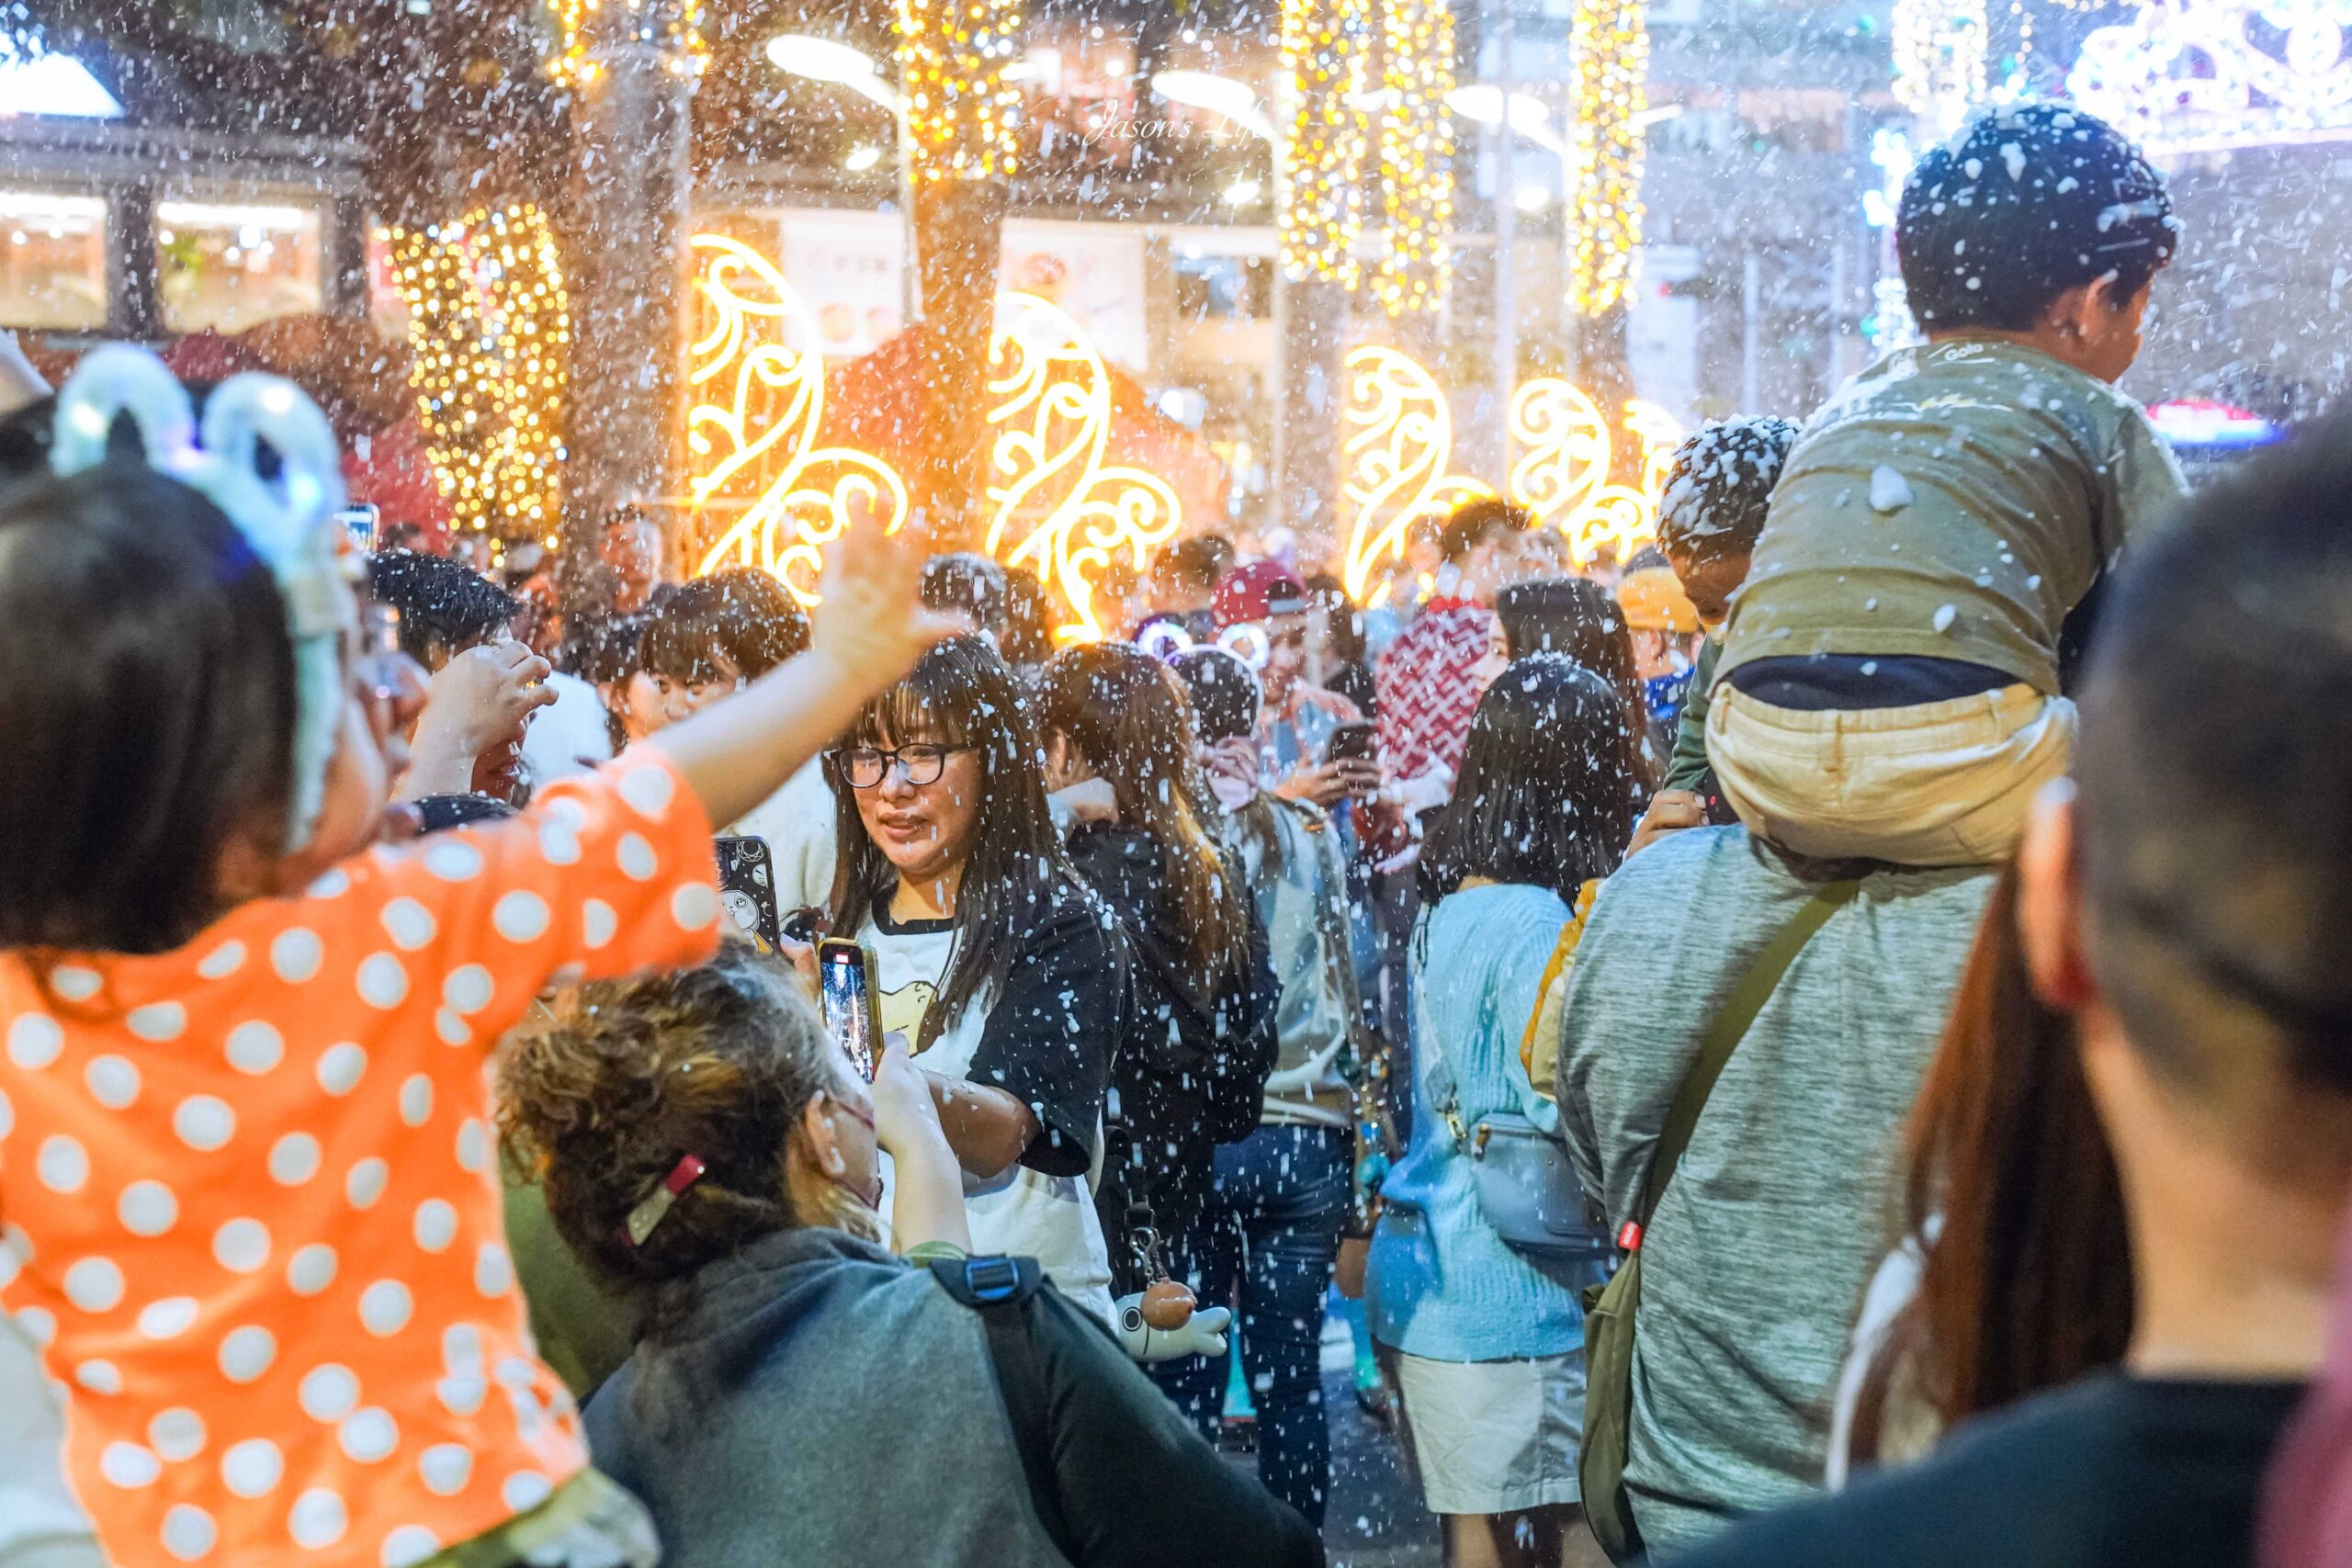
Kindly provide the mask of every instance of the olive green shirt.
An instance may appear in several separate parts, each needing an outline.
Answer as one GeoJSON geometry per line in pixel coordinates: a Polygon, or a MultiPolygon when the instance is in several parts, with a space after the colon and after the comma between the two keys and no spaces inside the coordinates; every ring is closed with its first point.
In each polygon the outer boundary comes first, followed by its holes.
{"type": "Polygon", "coordinates": [[[2056,656],[2062,622],[2130,537],[2164,519],[2184,492],[2179,468],[2138,405],[2110,386],[2035,350],[2006,342],[1963,336],[1894,352],[1854,378],[1809,420],[1775,490],[1747,581],[1734,600],[1718,678],[1756,659],[1821,654],[1931,657],[1990,666],[2051,694],[2059,692],[2056,656]]]}

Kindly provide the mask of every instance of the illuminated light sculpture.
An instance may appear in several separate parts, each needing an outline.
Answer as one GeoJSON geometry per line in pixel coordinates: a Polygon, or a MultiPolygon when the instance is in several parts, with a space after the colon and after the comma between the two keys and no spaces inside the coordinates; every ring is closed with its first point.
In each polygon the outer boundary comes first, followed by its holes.
{"type": "Polygon", "coordinates": [[[898,0],[896,54],[901,73],[902,102],[912,176],[918,180],[978,179],[1016,172],[1015,138],[1020,96],[1018,87],[1005,79],[1024,18],[1022,0],[898,0]]]}
{"type": "Polygon", "coordinates": [[[1353,252],[1363,223],[1361,184],[1367,147],[1366,118],[1363,105],[1369,51],[1369,0],[1283,0],[1280,29],[1283,62],[1293,86],[1287,154],[1274,160],[1283,185],[1279,219],[1280,262],[1290,278],[1332,278],[1352,290],[1360,280],[1353,252]]]}
{"type": "Polygon", "coordinates": [[[593,18],[609,4],[621,8],[631,18],[631,28],[640,40],[663,43],[669,69],[683,75],[700,76],[708,64],[708,50],[702,28],[706,9],[700,0],[553,0],[549,7],[558,30],[557,52],[547,62],[548,75],[560,85],[574,90],[594,80],[601,71],[587,44],[593,18]]]}
{"type": "Polygon", "coordinates": [[[1433,311],[1442,300],[1450,272],[1453,188],[1452,117],[1446,99],[1454,87],[1454,27],[1450,0],[1385,0],[1383,21],[1384,85],[1392,99],[1379,118],[1378,153],[1388,245],[1372,280],[1374,298],[1390,317],[1433,311]]]}
{"type": "Polygon", "coordinates": [[[1897,0],[1892,20],[1892,45],[1894,67],[1894,93],[1899,104],[1932,125],[1939,137],[1955,131],[1969,107],[1985,99],[1988,27],[1985,0],[1897,0]]]}
{"type": "Polygon", "coordinates": [[[2087,34],[2066,82],[2072,98],[2155,153],[2173,154],[2272,144],[2352,140],[2352,4],[2345,0],[2271,0],[2267,4],[2203,0],[2151,0],[2127,22],[2087,34]]]}
{"type": "Polygon", "coordinates": [[[1648,46],[1643,0],[1578,0],[1570,25],[1577,82],[1576,116],[1570,137],[1571,210],[1577,225],[1568,288],[1569,306],[1577,315],[1597,316],[1623,302],[1631,286],[1634,257],[1640,243],[1643,212],[1640,192],[1645,145],[1648,46]]]}
{"type": "Polygon", "coordinates": [[[1510,499],[1563,535],[1578,567],[1589,566],[1605,549],[1622,562],[1657,537],[1657,500],[1684,430],[1672,416],[1652,402],[1630,399],[1624,409],[1623,426],[1641,450],[1641,478],[1636,487],[1609,481],[1614,443],[1608,422],[1588,394],[1562,378],[1539,377],[1517,388],[1508,408],[1510,439],[1526,451],[1510,468],[1510,499]]]}
{"type": "Polygon", "coordinates": [[[1061,644],[1098,641],[1104,634],[1092,608],[1093,576],[1120,557],[1140,570],[1152,549],[1173,536],[1182,524],[1181,504],[1172,488],[1151,472],[1103,464],[1112,419],[1112,381],[1107,367],[1074,320],[1043,299],[1015,293],[1000,296],[989,350],[991,406],[986,422],[998,431],[989,454],[991,471],[1001,479],[986,491],[991,508],[984,547],[1009,569],[1028,570],[1057,598],[1061,617],[1053,634],[1061,644]]]}
{"type": "Polygon", "coordinates": [[[411,378],[430,461],[459,527],[484,531],[494,520],[515,539],[544,537],[558,521],[569,330],[567,298],[554,235],[544,213],[533,204],[475,212],[454,223],[379,231],[390,246],[392,281],[406,308],[414,362],[411,378]]]}
{"type": "Polygon", "coordinates": [[[699,401],[687,415],[687,440],[695,466],[689,491],[696,512],[734,498],[748,502],[704,553],[696,576],[743,566],[769,571],[804,606],[816,604],[824,547],[849,525],[852,504],[865,501],[883,514],[888,533],[900,527],[910,513],[906,483],[889,465],[861,450],[817,446],[824,408],[824,367],[814,321],[778,269],[753,249],[724,235],[703,233],[689,242],[701,263],[693,288],[708,315],[708,330],[690,346],[688,381],[691,389],[707,389],[727,400],[699,401]]]}
{"type": "Polygon", "coordinates": [[[1448,473],[1452,457],[1451,414],[1444,394],[1426,369],[1408,355],[1387,346],[1364,346],[1352,351],[1345,357],[1346,400],[1342,409],[1342,499],[1351,516],[1342,570],[1343,586],[1351,598],[1363,604],[1372,570],[1385,558],[1401,558],[1410,527],[1418,521],[1442,517],[1464,502],[1495,493],[1479,480],[1448,473]]]}

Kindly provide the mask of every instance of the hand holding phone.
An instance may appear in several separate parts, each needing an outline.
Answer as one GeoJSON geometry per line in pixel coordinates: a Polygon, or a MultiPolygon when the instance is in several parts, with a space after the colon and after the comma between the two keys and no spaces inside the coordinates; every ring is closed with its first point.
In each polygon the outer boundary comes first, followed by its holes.
{"type": "Polygon", "coordinates": [[[882,1047],[873,954],[861,942],[828,937],[818,944],[820,1002],[827,1030],[859,1073],[869,1083],[874,1080],[882,1047]]]}
{"type": "Polygon", "coordinates": [[[771,854],[766,840],[756,836],[720,836],[714,840],[722,904],[739,930],[756,940],[763,952],[778,952],[783,935],[777,898],[771,873],[771,854]]]}

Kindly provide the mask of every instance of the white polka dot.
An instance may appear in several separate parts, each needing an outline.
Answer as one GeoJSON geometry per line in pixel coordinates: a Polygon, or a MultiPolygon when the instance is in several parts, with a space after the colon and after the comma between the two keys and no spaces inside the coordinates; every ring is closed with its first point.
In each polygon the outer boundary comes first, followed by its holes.
{"type": "Polygon", "coordinates": [[[707,928],[718,916],[718,905],[715,891],[707,884],[691,883],[679,886],[673,895],[671,905],[673,918],[682,929],[692,931],[707,928]]]}
{"type": "Polygon", "coordinates": [[[347,1529],[347,1514],[342,1498],[333,1491],[320,1488],[303,1492],[288,1514],[288,1533],[298,1546],[316,1551],[337,1544],[347,1529]]]}
{"type": "Polygon", "coordinates": [[[441,1199],[428,1199],[418,1205],[414,1214],[413,1234],[417,1246],[426,1252],[436,1254],[446,1249],[454,1239],[457,1227],[457,1214],[453,1206],[441,1199]]]}
{"type": "Polygon", "coordinates": [[[443,1335],[442,1347],[445,1366],[451,1373],[465,1376],[481,1376],[485,1365],[483,1343],[480,1328],[471,1323],[459,1322],[447,1326],[443,1335]]]}
{"type": "Polygon", "coordinates": [[[584,900],[582,907],[583,944],[592,951],[601,949],[609,942],[617,931],[618,918],[613,908],[603,900],[592,897],[584,900]]]}
{"type": "Polygon", "coordinates": [[[550,820],[539,829],[538,841],[543,858],[552,865],[568,866],[578,863],[582,852],[576,833],[570,824],[550,820]]]}
{"type": "Polygon", "coordinates": [[[141,1075],[134,1065],[119,1055],[105,1055],[91,1059],[85,1066],[84,1075],[85,1084],[91,1095],[102,1107],[118,1111],[126,1109],[137,1100],[141,1083],[141,1075]]]}
{"type": "Polygon", "coordinates": [[[223,1100],[210,1095],[196,1095],[184,1100],[175,1111],[174,1127],[180,1139],[190,1147],[200,1152],[210,1152],[224,1146],[234,1134],[235,1119],[232,1111],[223,1100]]]}
{"type": "Polygon", "coordinates": [[[112,1260],[99,1257],[81,1258],[67,1269],[63,1279],[63,1290],[69,1301],[81,1311],[94,1314],[110,1311],[122,1300],[125,1285],[121,1270],[112,1260]]]}
{"type": "Polygon", "coordinates": [[[45,1068],[54,1061],[62,1051],[64,1041],[63,1030],[53,1019],[42,1013],[24,1013],[12,1021],[7,1032],[6,1051],[10,1062],[18,1068],[29,1071],[45,1068]]]}
{"type": "Polygon", "coordinates": [[[164,1001],[132,1009],[124,1016],[125,1028],[139,1038],[153,1043],[166,1043],[175,1039],[186,1030],[187,1010],[178,1001],[164,1001]]]}
{"type": "Polygon", "coordinates": [[[119,1220],[130,1233],[145,1238],[165,1235],[176,1222],[177,1205],[175,1194],[162,1183],[148,1179],[129,1183],[120,1195],[116,1208],[119,1220]]]}
{"type": "MultiPolygon", "coordinates": [[[[55,1338],[56,1325],[54,1315],[45,1309],[27,1306],[14,1314],[15,1324],[36,1348],[45,1349],[55,1338]]],[[[0,1251],[0,1258],[6,1258],[6,1251],[0,1251]]]]}
{"type": "Polygon", "coordinates": [[[443,1001],[459,1015],[470,1016],[487,1007],[493,998],[494,987],[492,975],[486,967],[478,964],[468,964],[452,970],[445,979],[442,989],[443,1001]]]}
{"type": "Polygon", "coordinates": [[[473,1030],[457,1011],[446,1007],[435,1010],[435,1026],[436,1034],[445,1043],[454,1046],[469,1044],[473,1037],[473,1030]]]}
{"type": "Polygon", "coordinates": [[[148,1425],[147,1435],[155,1450],[167,1461],[183,1462],[195,1457],[203,1450],[208,1437],[202,1418],[195,1411],[183,1407],[173,1407],[158,1413],[148,1425]]]}
{"type": "Polygon", "coordinates": [[[650,880],[658,870],[658,859],[650,844],[641,836],[633,832],[624,836],[619,842],[616,858],[618,866],[624,875],[633,881],[641,882],[650,880]]]}
{"type": "Polygon", "coordinates": [[[209,981],[225,978],[240,970],[249,955],[243,941],[232,940],[216,948],[198,963],[197,973],[209,981]]]}
{"type": "Polygon", "coordinates": [[[238,1025],[228,1032],[224,1044],[227,1060],[234,1068],[250,1075],[265,1074],[275,1068],[284,1057],[283,1037],[277,1029],[266,1021],[255,1020],[238,1025]]]}
{"type": "Polygon", "coordinates": [[[321,1422],[338,1421],[356,1404],[360,1393],[357,1378],[346,1366],[327,1362],[311,1370],[302,1380],[299,1389],[299,1402],[306,1415],[321,1422]]]}
{"type": "Polygon", "coordinates": [[[100,1473],[110,1483],[122,1489],[139,1489],[152,1484],[161,1475],[161,1465],[155,1455],[147,1449],[127,1442],[109,1442],[102,1451],[99,1461],[100,1473]]]}
{"type": "Polygon", "coordinates": [[[0,1091],[0,1140],[5,1140],[14,1129],[15,1122],[13,1104],[4,1091],[0,1091]]]}
{"type": "Polygon", "coordinates": [[[337,1269],[337,1257],[334,1248],[324,1244],[313,1243],[297,1249],[289,1260],[287,1273],[288,1288],[299,1296],[309,1297],[318,1295],[332,1283],[337,1269]]]}
{"type": "Polygon", "coordinates": [[[259,1498],[276,1489],[283,1476],[283,1456],[276,1444],[266,1439],[255,1438],[234,1444],[222,1454],[220,1468],[223,1486],[235,1496],[249,1500],[259,1498]]]}
{"type": "Polygon", "coordinates": [[[506,1506],[517,1514],[526,1512],[543,1503],[552,1492],[551,1483],[545,1476],[534,1472],[525,1471],[510,1475],[501,1486],[501,1498],[506,1506]]]}
{"type": "Polygon", "coordinates": [[[82,964],[60,964],[51,969],[49,978],[51,988],[64,999],[76,1002],[85,1001],[96,996],[103,985],[102,976],[82,964]]]}
{"type": "Polygon", "coordinates": [[[469,1118],[461,1123],[456,1139],[456,1159],[461,1169],[472,1174],[480,1174],[490,1167],[490,1138],[486,1128],[480,1121],[469,1118]]]}
{"type": "Polygon", "coordinates": [[[89,1163],[85,1149],[77,1140],[63,1134],[57,1134],[45,1139],[40,1145],[36,1163],[37,1173],[42,1185],[58,1193],[70,1194],[79,1191],[88,1181],[89,1163]]]}
{"type": "Polygon", "coordinates": [[[432,875],[445,882],[461,883],[471,879],[481,871],[482,858],[471,846],[462,840],[444,836],[425,852],[424,865],[432,875]]]}
{"type": "Polygon", "coordinates": [[[316,933],[307,928],[293,927],[278,934],[270,944],[270,959],[272,967],[280,979],[289,984],[300,984],[308,981],[318,973],[323,959],[323,944],[316,933]]]}
{"type": "Polygon", "coordinates": [[[488,1393],[488,1381],[479,1376],[456,1376],[440,1381],[435,1386],[436,1398],[450,1414],[460,1418],[471,1417],[481,1407],[488,1393]]]}
{"type": "Polygon", "coordinates": [[[485,1297],[493,1298],[504,1296],[514,1288],[514,1276],[511,1258],[504,1247],[497,1244],[484,1244],[478,1250],[473,1277],[477,1291],[485,1297]]]}
{"type": "Polygon", "coordinates": [[[356,1412],[345,1419],[338,1427],[338,1441],[345,1455],[356,1462],[370,1463],[380,1461],[394,1452],[398,1440],[397,1427],[389,1413],[379,1407],[370,1406],[356,1412]]]}
{"type": "Polygon", "coordinates": [[[306,1183],[316,1174],[322,1160],[322,1150],[317,1139],[310,1134],[297,1132],[284,1135],[273,1145],[267,1163],[270,1177],[279,1185],[291,1187],[306,1183]]]}
{"type": "Polygon", "coordinates": [[[357,988],[360,998],[370,1006],[385,1011],[398,1007],[407,995],[409,981],[405,971],[392,954],[378,953],[362,961],[357,973],[357,988]]]}
{"type": "Polygon", "coordinates": [[[362,1325],[370,1334],[379,1337],[389,1337],[401,1331],[409,1323],[413,1311],[413,1301],[407,1287],[396,1280],[386,1280],[370,1284],[362,1293],[359,1303],[359,1314],[362,1325]]]}
{"type": "Polygon", "coordinates": [[[403,897],[394,899],[385,906],[380,917],[380,924],[396,947],[403,951],[415,951],[430,943],[436,932],[436,925],[430,911],[414,898],[403,897]]]}
{"type": "Polygon", "coordinates": [[[379,1561],[383,1568],[407,1568],[430,1557],[440,1549],[440,1539],[431,1530],[422,1526],[407,1525],[394,1529],[386,1536],[382,1544],[379,1561]]]}
{"type": "Polygon", "coordinates": [[[173,1506],[165,1515],[162,1531],[162,1544],[171,1555],[183,1562],[198,1561],[209,1554],[217,1541],[217,1529],[211,1517],[203,1510],[191,1505],[183,1504],[173,1506]]]}
{"type": "Polygon", "coordinates": [[[537,1369],[532,1361],[520,1356],[509,1355],[501,1358],[492,1371],[493,1381],[511,1392],[528,1391],[536,1382],[537,1369]]]}
{"type": "Polygon", "coordinates": [[[359,1044],[346,1042],[331,1046],[320,1055],[316,1068],[316,1077],[322,1089],[330,1096],[340,1097],[348,1094],[358,1084],[368,1063],[367,1053],[359,1044]]]}
{"type": "Polygon", "coordinates": [[[434,1087],[431,1077],[423,1074],[416,1074],[404,1080],[399,1092],[398,1102],[399,1114],[403,1123],[412,1128],[422,1126],[431,1116],[434,1100],[434,1087]]]}
{"type": "Polygon", "coordinates": [[[119,1394],[123,1385],[119,1369],[114,1362],[101,1359],[86,1360],[79,1364],[74,1371],[74,1380],[78,1385],[95,1393],[110,1396],[119,1394]]]}
{"type": "Polygon", "coordinates": [[[247,1384],[261,1377],[274,1361],[277,1351],[275,1337],[266,1330],[256,1325],[244,1325],[231,1331],[222,1340],[219,1354],[219,1364],[223,1376],[233,1383],[247,1384]]]}
{"type": "Polygon", "coordinates": [[[347,873],[336,866],[318,876],[306,889],[307,896],[318,899],[333,899],[348,891],[351,886],[351,880],[347,873]]]}
{"type": "Polygon", "coordinates": [[[141,1308],[137,1320],[139,1331],[147,1338],[160,1341],[174,1338],[192,1327],[198,1314],[198,1303],[194,1297],[181,1296],[160,1299],[141,1308]]]}
{"type": "Polygon", "coordinates": [[[345,1186],[346,1200],[353,1207],[363,1211],[372,1207],[380,1198],[389,1178],[389,1168],[382,1158],[371,1156],[356,1163],[347,1173],[345,1186]]]}
{"type": "Polygon", "coordinates": [[[665,813],[674,795],[673,780],[667,772],[657,766],[641,766],[625,774],[618,785],[617,792],[622,800],[641,815],[659,821],[665,813]]]}
{"type": "Polygon", "coordinates": [[[470,1478],[473,1458],[469,1450],[459,1444],[441,1444],[426,1449],[419,1459],[419,1473],[425,1489],[435,1496],[452,1496],[464,1489],[470,1478]]]}
{"type": "Polygon", "coordinates": [[[497,902],[492,910],[492,928],[508,941],[519,943],[536,941],[547,931],[550,918],[547,903],[536,894],[526,890],[515,890],[503,895],[497,902]]]}
{"type": "Polygon", "coordinates": [[[216,1231],[212,1245],[213,1255],[221,1267],[234,1273],[246,1274],[257,1272],[266,1265],[271,1248],[271,1239],[267,1229],[260,1221],[240,1216],[226,1222],[216,1231]]]}

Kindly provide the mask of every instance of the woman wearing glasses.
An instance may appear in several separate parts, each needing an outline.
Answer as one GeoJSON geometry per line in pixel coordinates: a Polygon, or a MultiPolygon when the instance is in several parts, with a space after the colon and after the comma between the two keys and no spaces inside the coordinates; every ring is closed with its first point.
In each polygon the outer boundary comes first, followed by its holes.
{"type": "Polygon", "coordinates": [[[1035,1256],[1066,1296],[1111,1320],[1109,1257],[1089,1190],[1114,1048],[1125,1028],[1128,993],[1125,945],[1114,917],[1074,874],[1050,818],[1033,738],[1009,670],[986,639],[966,637],[937,645],[906,680],[869,704],[826,763],[837,807],[839,861],[829,928],[874,950],[883,1030],[902,1033],[930,1078],[944,1129],[966,1173],[967,1207],[976,1252],[1035,1256]]]}

